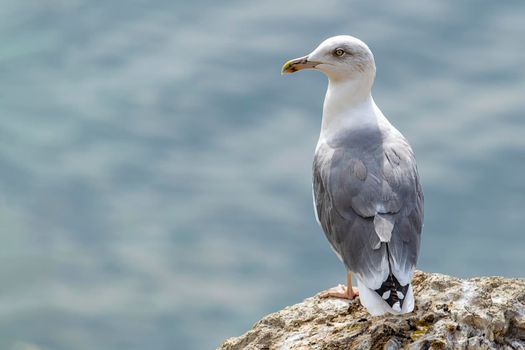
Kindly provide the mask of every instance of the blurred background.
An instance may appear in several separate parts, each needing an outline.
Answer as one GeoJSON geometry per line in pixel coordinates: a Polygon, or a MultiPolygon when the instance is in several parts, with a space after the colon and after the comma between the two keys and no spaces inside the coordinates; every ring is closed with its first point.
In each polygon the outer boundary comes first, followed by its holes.
{"type": "Polygon", "coordinates": [[[319,131],[326,80],[318,71],[280,77],[279,70],[285,60],[309,53],[321,40],[336,34],[353,34],[368,43],[376,57],[378,75],[374,89],[374,99],[390,120],[408,137],[416,153],[426,197],[426,214],[419,268],[458,276],[495,275],[525,278],[525,182],[525,44],[525,2],[380,1],[372,3],[363,1],[234,1],[56,0],[0,1],[0,348],[18,350],[213,349],[230,336],[240,335],[262,316],[345,280],[345,270],[332,252],[313,216],[311,193],[311,162],[319,131]]]}

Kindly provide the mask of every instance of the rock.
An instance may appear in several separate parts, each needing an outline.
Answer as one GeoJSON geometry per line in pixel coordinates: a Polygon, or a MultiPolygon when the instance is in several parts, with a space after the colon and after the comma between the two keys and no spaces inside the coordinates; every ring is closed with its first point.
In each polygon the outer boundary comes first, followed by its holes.
{"type": "Polygon", "coordinates": [[[328,350],[349,349],[487,349],[525,349],[525,279],[508,279],[500,277],[475,278],[464,280],[440,274],[416,271],[413,280],[416,303],[414,312],[399,316],[388,315],[371,317],[357,300],[349,301],[338,299],[320,299],[318,295],[265,317],[258,322],[244,335],[226,340],[218,349],[223,350],[297,350],[324,349],[328,350]]]}

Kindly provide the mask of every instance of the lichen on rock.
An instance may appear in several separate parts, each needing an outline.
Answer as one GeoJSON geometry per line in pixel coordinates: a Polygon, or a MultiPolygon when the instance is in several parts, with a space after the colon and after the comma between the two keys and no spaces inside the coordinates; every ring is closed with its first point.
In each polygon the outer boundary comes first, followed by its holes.
{"type": "Polygon", "coordinates": [[[508,279],[500,277],[486,277],[464,280],[440,274],[416,271],[413,280],[413,285],[416,301],[414,312],[400,316],[388,315],[371,317],[357,300],[349,301],[338,299],[322,299],[317,295],[265,317],[259,321],[244,335],[226,340],[218,349],[223,350],[294,350],[385,349],[389,350],[404,349],[514,349],[525,350],[525,279],[508,279]]]}

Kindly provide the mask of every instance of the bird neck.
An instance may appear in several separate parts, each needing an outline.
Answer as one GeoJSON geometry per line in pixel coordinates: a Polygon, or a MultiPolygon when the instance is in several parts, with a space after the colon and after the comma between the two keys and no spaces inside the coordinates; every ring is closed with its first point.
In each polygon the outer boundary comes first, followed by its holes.
{"type": "Polygon", "coordinates": [[[384,117],[374,102],[371,93],[372,81],[368,82],[364,82],[360,80],[337,81],[329,80],[328,88],[326,94],[323,109],[323,114],[321,132],[321,136],[328,137],[335,134],[343,128],[352,128],[378,125],[383,122],[384,117]]]}

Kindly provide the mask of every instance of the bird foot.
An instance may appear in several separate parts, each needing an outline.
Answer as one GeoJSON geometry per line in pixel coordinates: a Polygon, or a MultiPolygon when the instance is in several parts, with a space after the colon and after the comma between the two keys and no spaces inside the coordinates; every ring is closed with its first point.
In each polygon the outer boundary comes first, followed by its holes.
{"type": "Polygon", "coordinates": [[[352,287],[348,288],[347,286],[339,285],[338,287],[332,288],[325,291],[320,294],[320,298],[331,298],[329,297],[338,298],[352,300],[357,296],[359,295],[359,292],[357,288],[352,287]]]}

